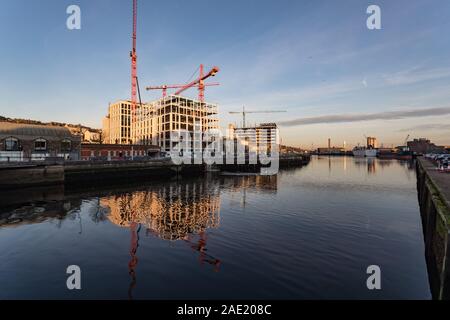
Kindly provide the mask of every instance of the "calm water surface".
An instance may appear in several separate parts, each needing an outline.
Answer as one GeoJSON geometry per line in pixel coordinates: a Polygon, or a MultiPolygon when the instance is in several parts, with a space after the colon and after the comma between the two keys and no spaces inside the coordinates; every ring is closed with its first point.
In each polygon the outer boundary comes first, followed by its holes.
{"type": "Polygon", "coordinates": [[[19,194],[3,194],[0,207],[0,299],[23,298],[65,299],[86,298],[140,299],[277,298],[295,299],[310,298],[427,299],[431,297],[428,283],[414,169],[411,164],[389,160],[374,160],[338,157],[316,157],[305,167],[281,172],[275,177],[213,177],[156,182],[145,185],[73,190],[57,188],[34,190],[19,194]],[[382,291],[369,291],[366,286],[366,267],[374,264],[380,266],[382,274],[382,291]],[[69,291],[66,287],[66,267],[77,264],[82,270],[82,291],[69,291]]]}

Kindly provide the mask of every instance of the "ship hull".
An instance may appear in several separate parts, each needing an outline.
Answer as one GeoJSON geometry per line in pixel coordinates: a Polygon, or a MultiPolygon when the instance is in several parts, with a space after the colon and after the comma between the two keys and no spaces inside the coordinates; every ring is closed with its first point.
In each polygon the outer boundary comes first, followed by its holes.
{"type": "Polygon", "coordinates": [[[376,157],[377,155],[377,150],[375,149],[354,149],[353,151],[353,155],[356,157],[376,157]]]}
{"type": "Polygon", "coordinates": [[[365,157],[365,151],[361,149],[357,150],[353,150],[353,155],[356,157],[365,157]]]}

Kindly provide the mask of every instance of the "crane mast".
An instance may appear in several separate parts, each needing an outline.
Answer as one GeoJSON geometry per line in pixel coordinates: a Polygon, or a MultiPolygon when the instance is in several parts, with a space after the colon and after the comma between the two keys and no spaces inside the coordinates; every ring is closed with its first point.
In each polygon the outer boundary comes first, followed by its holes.
{"type": "Polygon", "coordinates": [[[132,51],[130,52],[131,62],[131,87],[132,117],[132,125],[135,121],[135,115],[137,100],[137,55],[136,51],[137,33],[137,0],[133,0],[133,22],[132,45],[132,51]]]}
{"type": "MultiPolygon", "coordinates": [[[[138,88],[137,69],[136,39],[137,37],[137,0],[133,0],[133,22],[132,45],[132,51],[130,52],[131,62],[131,110],[131,126],[133,127],[136,122],[136,109],[138,88]]],[[[131,235],[131,246],[130,251],[131,259],[129,263],[129,273],[132,279],[129,289],[129,297],[132,298],[132,290],[136,283],[136,277],[135,268],[138,262],[136,254],[138,246],[138,237],[140,226],[138,229],[138,224],[134,221],[136,213],[132,212],[131,217],[130,229],[131,235]]]]}

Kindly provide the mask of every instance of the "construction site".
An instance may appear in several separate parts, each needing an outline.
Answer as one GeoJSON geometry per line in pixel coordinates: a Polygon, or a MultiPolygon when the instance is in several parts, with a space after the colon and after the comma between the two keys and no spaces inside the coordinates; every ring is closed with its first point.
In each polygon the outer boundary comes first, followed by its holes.
{"type": "MultiPolygon", "coordinates": [[[[205,91],[206,87],[221,85],[216,82],[205,82],[216,75],[221,70],[216,65],[207,71],[202,63],[196,71],[197,75],[191,82],[182,84],[165,84],[145,87],[146,91],[157,90],[162,92],[162,98],[149,102],[143,102],[138,78],[137,65],[137,29],[138,13],[137,0],[133,0],[133,19],[131,61],[131,98],[114,102],[109,105],[107,114],[102,122],[103,143],[108,144],[131,145],[145,145],[159,147],[162,152],[169,152],[174,146],[170,140],[171,132],[181,130],[189,132],[192,136],[196,126],[201,125],[201,132],[210,130],[219,129],[218,105],[205,101],[205,91]],[[198,89],[198,99],[193,99],[180,95],[190,89],[198,89]],[[175,92],[169,93],[169,89],[175,92]]],[[[229,132],[226,138],[254,143],[257,152],[260,144],[269,145],[275,143],[279,144],[278,132],[276,123],[256,125],[251,127],[246,125],[246,115],[254,113],[273,113],[286,111],[247,111],[244,106],[242,111],[233,111],[228,114],[242,115],[242,128],[232,124],[228,126],[229,132]],[[262,132],[267,130],[271,132],[266,138],[262,138],[262,132]]]]}

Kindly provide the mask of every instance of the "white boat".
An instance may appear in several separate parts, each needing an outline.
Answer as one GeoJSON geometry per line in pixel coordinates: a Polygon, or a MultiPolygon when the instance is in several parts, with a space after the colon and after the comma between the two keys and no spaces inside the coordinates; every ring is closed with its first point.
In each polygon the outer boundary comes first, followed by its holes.
{"type": "Polygon", "coordinates": [[[353,150],[353,155],[356,157],[376,157],[377,155],[377,149],[361,147],[355,147],[353,150]]]}

